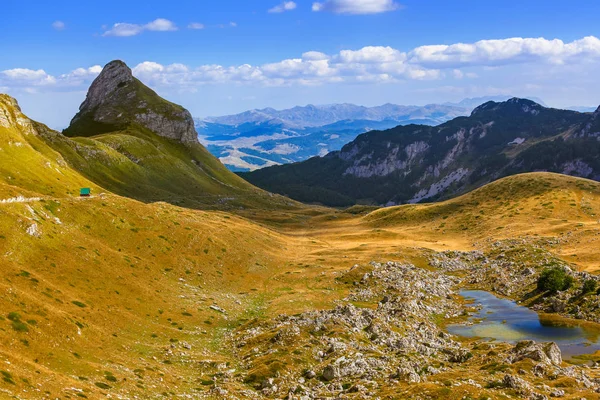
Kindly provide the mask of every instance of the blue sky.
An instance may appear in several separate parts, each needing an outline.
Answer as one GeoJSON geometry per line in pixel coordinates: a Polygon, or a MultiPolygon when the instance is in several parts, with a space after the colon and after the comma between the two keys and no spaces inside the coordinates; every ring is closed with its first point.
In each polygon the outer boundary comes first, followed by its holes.
{"type": "Polygon", "coordinates": [[[62,1],[11,2],[0,16],[0,90],[16,97],[29,115],[54,127],[65,127],[85,95],[86,90],[101,66],[113,59],[123,59],[138,77],[169,99],[184,105],[196,116],[218,115],[269,106],[279,108],[310,103],[319,104],[341,102],[375,105],[390,102],[402,104],[421,104],[460,100],[465,97],[505,94],[538,97],[555,106],[600,105],[600,86],[596,71],[600,65],[600,35],[597,17],[600,13],[600,1],[555,1],[329,0],[311,1],[247,0],[145,2],[105,0],[101,2],[62,1]]]}

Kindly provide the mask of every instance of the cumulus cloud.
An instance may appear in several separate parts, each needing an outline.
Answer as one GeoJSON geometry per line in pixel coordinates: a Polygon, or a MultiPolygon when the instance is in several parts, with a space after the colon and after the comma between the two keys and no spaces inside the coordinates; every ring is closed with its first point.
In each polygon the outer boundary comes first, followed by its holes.
{"type": "Polygon", "coordinates": [[[159,18],[155,20],[145,25],[144,24],[144,29],[152,31],[174,31],[178,30],[177,26],[171,21],[166,19],[160,18],[159,18]]]}
{"type": "Polygon", "coordinates": [[[310,51],[302,54],[302,59],[306,61],[317,61],[326,60],[330,58],[328,55],[321,52],[314,51],[310,51]]]}
{"type": "Polygon", "coordinates": [[[461,43],[450,45],[434,45],[418,47],[409,53],[409,59],[411,63],[428,67],[433,66],[437,68],[449,68],[469,66],[494,66],[536,61],[542,61],[557,64],[562,64],[576,57],[580,58],[587,57],[600,57],[600,39],[590,36],[566,44],[560,39],[549,40],[542,38],[512,38],[497,40],[484,40],[469,44],[461,43]]]}
{"type": "Polygon", "coordinates": [[[177,26],[171,21],[163,18],[159,18],[144,25],[128,23],[115,23],[111,29],[105,31],[101,36],[107,36],[126,37],[138,35],[144,31],[160,31],[158,32],[174,31],[178,30],[177,26]]]}
{"type": "Polygon", "coordinates": [[[8,70],[0,71],[0,85],[5,85],[11,88],[20,88],[30,92],[36,88],[55,88],[76,87],[81,85],[90,83],[102,70],[102,66],[96,65],[88,68],[78,68],[68,73],[57,76],[52,76],[42,69],[35,70],[23,68],[17,68],[8,70]]]}
{"type": "Polygon", "coordinates": [[[188,25],[188,29],[199,30],[201,30],[205,28],[205,25],[201,23],[193,22],[195,23],[191,23],[188,25]]]}
{"type": "Polygon", "coordinates": [[[59,20],[56,21],[52,23],[52,25],[53,28],[58,31],[64,30],[66,27],[65,23],[59,20]]]}
{"type": "Polygon", "coordinates": [[[312,7],[312,11],[318,12],[321,11],[326,11],[341,14],[375,14],[393,11],[399,9],[400,5],[392,0],[325,0],[327,1],[313,3],[312,7]]]}
{"type": "Polygon", "coordinates": [[[286,11],[290,11],[295,9],[297,8],[297,4],[293,1],[285,1],[280,4],[276,6],[275,6],[268,10],[269,13],[282,13],[286,11]]]}
{"type": "MultiPolygon", "coordinates": [[[[600,38],[586,37],[569,43],[558,40],[515,38],[500,40],[488,40],[465,44],[423,46],[407,51],[403,51],[387,46],[369,46],[353,50],[342,50],[331,55],[316,51],[308,51],[296,57],[259,65],[246,64],[230,66],[214,64],[191,66],[176,63],[165,65],[151,61],[143,62],[133,67],[133,74],[151,86],[171,88],[181,91],[194,91],[203,85],[222,84],[269,86],[290,86],[294,85],[311,86],[338,83],[368,83],[431,80],[446,78],[460,80],[476,78],[478,72],[489,73],[490,68],[499,69],[506,65],[528,63],[533,67],[526,71],[539,71],[541,66],[550,66],[554,69],[565,71],[584,64],[595,66],[600,62],[600,38]]],[[[79,68],[63,75],[53,76],[43,70],[17,68],[0,72],[0,86],[22,88],[43,88],[49,90],[81,85],[83,90],[101,70],[100,65],[87,68],[79,68]]]]}

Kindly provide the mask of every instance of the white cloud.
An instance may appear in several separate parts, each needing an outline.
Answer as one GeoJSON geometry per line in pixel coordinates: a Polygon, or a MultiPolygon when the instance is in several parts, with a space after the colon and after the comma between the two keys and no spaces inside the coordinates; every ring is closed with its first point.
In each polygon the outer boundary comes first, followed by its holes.
{"type": "Polygon", "coordinates": [[[144,29],[151,31],[174,31],[178,30],[177,26],[171,21],[166,19],[160,18],[157,19],[149,23],[144,26],[144,29]]]}
{"type": "Polygon", "coordinates": [[[368,46],[356,51],[350,50],[342,50],[339,55],[340,60],[345,63],[383,63],[399,61],[404,61],[406,58],[406,54],[390,47],[376,46],[368,46]]]}
{"type": "MultiPolygon", "coordinates": [[[[403,51],[387,46],[369,46],[353,50],[342,50],[331,55],[311,50],[296,57],[258,65],[245,64],[230,66],[212,64],[193,66],[181,64],[162,64],[148,60],[133,67],[133,74],[151,86],[192,92],[204,85],[223,84],[264,86],[311,86],[340,83],[380,83],[450,79],[463,80],[477,78],[479,74],[498,74],[500,70],[514,64],[529,63],[530,67],[518,69],[520,75],[532,85],[543,73],[562,74],[566,76],[575,76],[573,70],[585,65],[594,70],[600,63],[600,40],[595,37],[588,37],[567,43],[557,40],[513,38],[501,40],[489,40],[466,44],[422,46],[409,51],[403,51]]],[[[41,69],[13,69],[0,72],[0,86],[12,88],[37,88],[49,91],[80,86],[79,90],[85,90],[93,78],[102,70],[98,65],[88,68],[79,68],[63,75],[53,76],[41,69]]]]}
{"type": "Polygon", "coordinates": [[[454,78],[458,79],[462,79],[464,77],[464,73],[460,70],[459,69],[455,69],[452,71],[454,78]]]}
{"type": "Polygon", "coordinates": [[[38,91],[36,88],[51,88],[56,89],[77,87],[89,84],[102,70],[102,66],[96,65],[88,68],[78,68],[68,73],[60,75],[56,77],[49,74],[42,69],[36,70],[21,68],[0,71],[0,84],[5,85],[11,88],[20,88],[27,92],[38,91]]]}
{"type": "Polygon", "coordinates": [[[409,53],[409,59],[411,63],[429,67],[433,66],[439,68],[451,68],[465,66],[494,66],[536,61],[541,61],[556,64],[561,64],[576,57],[600,57],[600,39],[590,36],[566,44],[560,39],[549,40],[542,38],[512,38],[497,40],[483,40],[471,44],[459,43],[451,45],[443,45],[421,46],[409,53]]]}
{"type": "Polygon", "coordinates": [[[55,78],[46,73],[43,69],[34,70],[21,68],[14,68],[16,69],[5,70],[0,73],[11,80],[18,82],[24,82],[36,84],[45,84],[53,82],[55,78]]]}
{"type": "Polygon", "coordinates": [[[199,30],[205,29],[205,25],[201,23],[199,23],[193,22],[195,23],[191,23],[188,25],[188,29],[199,30]]]}
{"type": "Polygon", "coordinates": [[[306,61],[318,61],[330,59],[328,55],[321,52],[314,51],[310,51],[302,54],[302,59],[306,61]]]}
{"type": "Polygon", "coordinates": [[[387,12],[397,10],[401,6],[393,0],[326,0],[323,2],[315,2],[312,6],[312,11],[318,12],[321,11],[327,11],[339,14],[374,14],[387,12]]]}
{"type": "Polygon", "coordinates": [[[297,8],[297,4],[293,1],[285,1],[280,4],[268,10],[269,13],[280,13],[293,10],[297,8]]]}
{"type": "Polygon", "coordinates": [[[140,25],[127,23],[115,23],[111,29],[104,32],[102,36],[110,36],[125,37],[134,36],[142,32],[144,28],[140,25]]]}
{"type": "Polygon", "coordinates": [[[53,28],[58,31],[64,30],[66,27],[65,23],[61,21],[58,20],[54,22],[53,21],[52,26],[53,28]]]}
{"type": "Polygon", "coordinates": [[[146,30],[149,31],[160,31],[158,32],[174,31],[178,30],[177,26],[171,21],[163,18],[159,18],[144,25],[128,23],[115,23],[111,29],[105,31],[101,36],[108,36],[125,37],[134,36],[139,34],[146,30]]]}

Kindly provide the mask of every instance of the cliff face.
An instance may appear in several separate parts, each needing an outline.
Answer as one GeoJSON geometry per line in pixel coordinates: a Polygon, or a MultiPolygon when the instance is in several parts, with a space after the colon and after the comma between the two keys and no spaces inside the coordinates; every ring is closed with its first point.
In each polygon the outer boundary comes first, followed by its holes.
{"type": "Polygon", "coordinates": [[[547,108],[527,99],[514,98],[504,102],[487,102],[474,109],[470,117],[459,117],[438,126],[412,125],[401,126],[385,131],[371,131],[361,135],[338,151],[321,158],[316,157],[301,163],[266,168],[241,175],[255,185],[306,202],[317,202],[337,206],[344,206],[356,203],[397,204],[439,200],[460,194],[505,176],[526,172],[545,171],[562,173],[600,181],[600,109],[593,114],[547,108]]]}
{"type": "Polygon", "coordinates": [[[186,143],[198,143],[197,135],[191,114],[185,109],[162,98],[134,77],[130,68],[124,62],[116,60],[108,63],[98,77],[94,80],[80,109],[68,128],[63,133],[67,136],[91,136],[112,131],[125,129],[132,124],[137,124],[155,133],[160,136],[186,143]]]}

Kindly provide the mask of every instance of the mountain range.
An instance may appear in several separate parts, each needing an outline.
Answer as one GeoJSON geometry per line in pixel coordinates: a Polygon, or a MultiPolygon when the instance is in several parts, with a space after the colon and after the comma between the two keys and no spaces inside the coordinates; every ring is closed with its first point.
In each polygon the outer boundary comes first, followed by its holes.
{"type": "MultiPolygon", "coordinates": [[[[467,98],[455,103],[431,104],[423,106],[387,104],[374,107],[368,107],[345,103],[341,104],[297,106],[289,109],[277,110],[270,108],[250,110],[239,114],[195,119],[196,128],[201,142],[232,171],[251,171],[265,167],[303,161],[314,156],[322,156],[332,151],[340,150],[342,146],[356,138],[359,134],[372,130],[382,130],[410,124],[438,125],[459,116],[467,116],[476,107],[488,101],[507,101],[511,96],[486,96],[488,97],[467,98]]],[[[594,111],[586,107],[572,107],[572,109],[583,112],[594,111]]],[[[544,104],[540,99],[531,98],[543,106],[544,104]]]]}
{"type": "Polygon", "coordinates": [[[301,201],[345,206],[357,203],[388,205],[439,200],[460,194],[504,176],[531,171],[552,171],[600,181],[600,108],[593,113],[548,108],[527,99],[513,98],[503,102],[487,102],[474,109],[469,117],[459,117],[434,127],[413,124],[380,131],[371,131],[360,135],[340,150],[299,163],[270,167],[240,175],[250,182],[267,190],[286,195],[301,201]]]}
{"type": "Polygon", "coordinates": [[[247,111],[241,114],[195,120],[200,141],[232,171],[249,171],[267,166],[291,163],[305,160],[313,156],[322,155],[337,150],[363,132],[390,128],[400,125],[415,123],[436,125],[461,115],[468,115],[470,108],[453,104],[434,104],[423,106],[406,106],[390,104],[374,107],[367,107],[350,104],[335,104],[321,106],[309,105],[279,111],[271,108],[247,111]]]}

